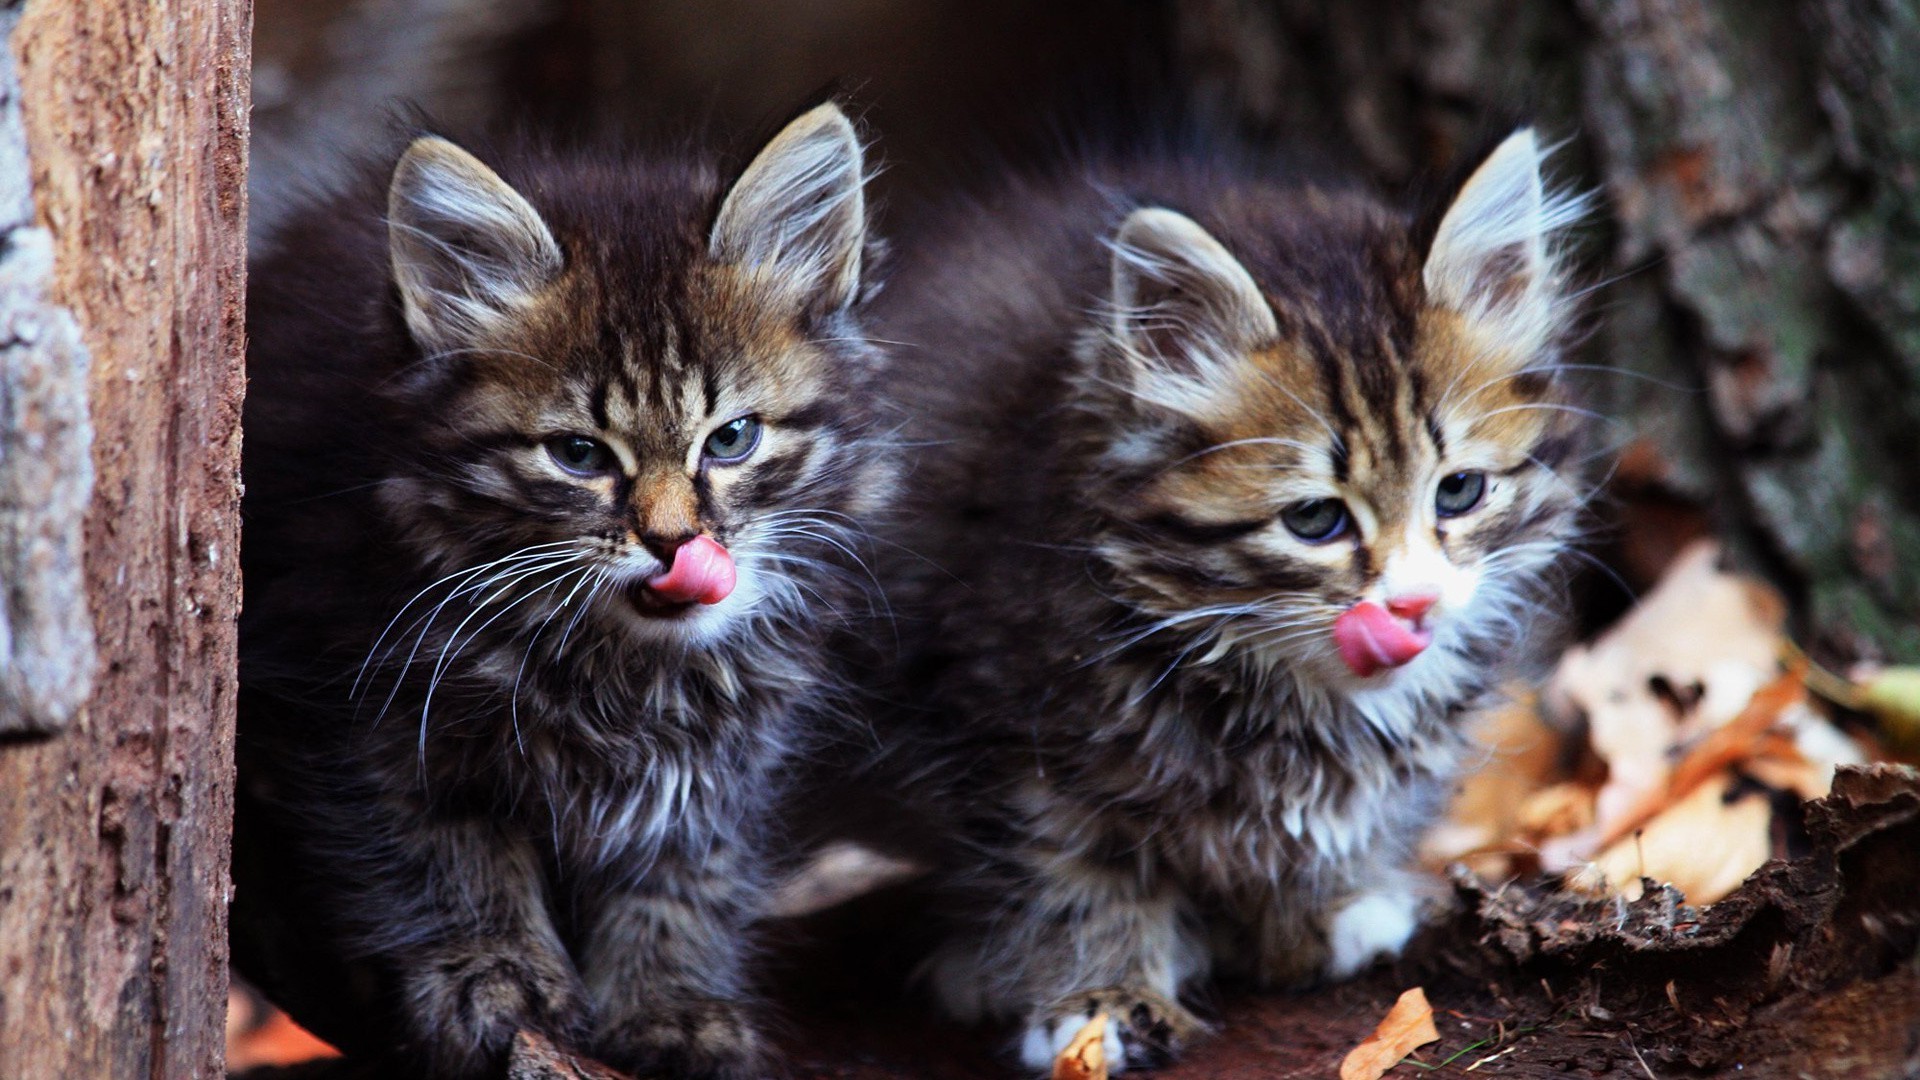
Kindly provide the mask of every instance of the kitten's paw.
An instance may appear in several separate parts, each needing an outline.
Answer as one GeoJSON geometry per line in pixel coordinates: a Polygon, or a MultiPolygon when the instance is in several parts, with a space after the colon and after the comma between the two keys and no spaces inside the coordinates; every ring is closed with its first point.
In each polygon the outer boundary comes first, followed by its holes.
{"type": "Polygon", "coordinates": [[[1109,1071],[1116,1073],[1131,1068],[1152,1068],[1171,1063],[1183,1050],[1187,1043],[1208,1031],[1208,1026],[1176,1002],[1152,990],[1136,987],[1115,987],[1069,995],[1032,1017],[1019,1047],[1023,1065],[1037,1072],[1049,1072],[1056,1056],[1094,1016],[1104,1012],[1108,1017],[1104,1046],[1109,1071]]]}
{"type": "Polygon", "coordinates": [[[703,1080],[746,1080],[768,1074],[769,1051],[749,1008],[745,1003],[716,999],[673,1000],[638,1003],[627,1019],[603,1024],[595,1050],[608,1063],[640,1073],[659,1071],[675,1077],[697,1077],[703,1080]]]}
{"type": "Polygon", "coordinates": [[[1420,898],[1411,890],[1391,890],[1363,894],[1335,912],[1327,922],[1328,954],[1324,970],[1330,979],[1346,979],[1380,959],[1397,959],[1417,927],[1420,898]]]}
{"type": "Polygon", "coordinates": [[[565,958],[521,941],[444,945],[410,966],[403,979],[413,1040],[436,1074],[465,1075],[496,1066],[519,1029],[535,1030],[565,1045],[577,1045],[586,1025],[585,997],[577,975],[565,958]]]}

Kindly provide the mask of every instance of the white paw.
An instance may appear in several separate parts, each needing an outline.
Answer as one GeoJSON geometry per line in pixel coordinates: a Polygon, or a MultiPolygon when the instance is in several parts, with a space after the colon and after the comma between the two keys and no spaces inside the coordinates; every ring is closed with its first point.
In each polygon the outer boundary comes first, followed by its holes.
{"type": "Polygon", "coordinates": [[[1418,897],[1408,890],[1365,894],[1339,910],[1330,920],[1328,931],[1330,954],[1325,972],[1332,979],[1345,979],[1383,957],[1391,959],[1399,955],[1417,927],[1418,897]]]}
{"type": "MultiPolygon", "coordinates": [[[[1022,1037],[1020,1051],[1021,1063],[1035,1073],[1050,1073],[1057,1057],[1092,1018],[1093,1012],[1074,1014],[1029,1026],[1022,1037]]],[[[1109,1022],[1104,1030],[1103,1047],[1109,1073],[1120,1073],[1126,1070],[1126,1055],[1117,1024],[1109,1022]]]]}

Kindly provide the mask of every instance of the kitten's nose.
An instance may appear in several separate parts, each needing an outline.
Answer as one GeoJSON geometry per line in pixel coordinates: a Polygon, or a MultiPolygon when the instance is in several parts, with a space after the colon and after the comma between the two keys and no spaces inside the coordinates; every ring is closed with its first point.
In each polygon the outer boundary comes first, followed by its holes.
{"type": "Polygon", "coordinates": [[[1393,615],[1410,620],[1417,620],[1424,616],[1437,602],[1439,597],[1435,591],[1403,594],[1388,598],[1383,605],[1393,615]]]}
{"type": "Polygon", "coordinates": [[[639,534],[639,542],[664,565],[671,566],[680,547],[696,538],[700,533],[691,531],[684,533],[669,535],[652,532],[643,532],[639,534]]]}

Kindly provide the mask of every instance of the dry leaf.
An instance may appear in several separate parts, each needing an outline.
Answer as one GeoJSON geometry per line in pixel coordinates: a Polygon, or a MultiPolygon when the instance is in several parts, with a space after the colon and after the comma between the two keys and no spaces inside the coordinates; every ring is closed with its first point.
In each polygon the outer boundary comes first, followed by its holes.
{"type": "Polygon", "coordinates": [[[1348,1054],[1340,1067],[1339,1080],[1378,1080],[1416,1048],[1438,1040],[1439,1034],[1433,1020],[1433,1012],[1422,987],[1415,987],[1403,993],[1375,1031],[1348,1054]]]}
{"type": "Polygon", "coordinates": [[[1427,834],[1421,846],[1421,860],[1436,869],[1450,862],[1485,852],[1505,842],[1516,832],[1516,812],[1534,791],[1560,778],[1562,737],[1541,719],[1533,695],[1515,690],[1506,703],[1478,712],[1467,721],[1467,731],[1476,748],[1472,753],[1485,763],[1466,774],[1450,805],[1445,819],[1427,834]]]}
{"type": "Polygon", "coordinates": [[[1619,624],[1588,647],[1568,651],[1545,696],[1550,711],[1570,729],[1583,717],[1592,749],[1608,765],[1608,779],[1595,800],[1597,827],[1568,842],[1542,846],[1542,860],[1549,870],[1567,869],[1584,861],[1603,844],[1635,826],[1698,782],[1696,777],[1678,790],[1669,781],[1668,749],[1676,743],[1711,732],[1739,717],[1754,694],[1774,676],[1785,608],[1779,597],[1755,581],[1719,571],[1717,546],[1699,542],[1680,555],[1665,578],[1619,624]]]}
{"type": "Polygon", "coordinates": [[[1515,824],[1521,834],[1536,840],[1567,835],[1589,827],[1593,823],[1595,798],[1593,789],[1585,785],[1569,782],[1554,785],[1540,790],[1527,797],[1517,808],[1515,824]]]}
{"type": "Polygon", "coordinates": [[[1642,877],[1671,883],[1685,895],[1687,902],[1700,905],[1712,903],[1732,892],[1771,856],[1771,807],[1768,799],[1756,792],[1730,802],[1724,800],[1734,781],[1723,771],[1696,786],[1692,792],[1654,816],[1637,834],[1624,837],[1598,855],[1586,874],[1576,875],[1573,884],[1594,891],[1617,891],[1631,901],[1640,898],[1642,877]]]}
{"type": "MultiPolygon", "coordinates": [[[[340,1052],[299,1026],[283,1012],[273,1008],[262,1022],[245,1030],[236,1030],[230,1025],[227,1041],[227,1066],[235,1072],[259,1066],[279,1066],[292,1065],[316,1059],[338,1057],[340,1052]]],[[[229,995],[229,1013],[235,1010],[236,996],[229,995]]]]}
{"type": "MultiPolygon", "coordinates": [[[[1624,806],[1608,805],[1605,789],[1600,797],[1596,822],[1591,828],[1541,844],[1542,862],[1549,870],[1571,870],[1597,859],[1597,854],[1646,826],[1653,818],[1680,802],[1708,780],[1722,776],[1727,768],[1770,750],[1791,752],[1790,742],[1769,739],[1769,733],[1791,706],[1803,699],[1805,691],[1801,672],[1797,669],[1780,676],[1752,696],[1745,709],[1734,720],[1711,731],[1672,766],[1663,785],[1638,792],[1632,802],[1624,806]]],[[[1617,886],[1623,879],[1609,876],[1617,886]]]]}
{"type": "Polygon", "coordinates": [[[1105,1039],[1108,1017],[1105,1012],[1100,1012],[1089,1020],[1055,1058],[1052,1071],[1052,1080],[1108,1080],[1108,1070],[1105,1054],[1105,1039]]]}

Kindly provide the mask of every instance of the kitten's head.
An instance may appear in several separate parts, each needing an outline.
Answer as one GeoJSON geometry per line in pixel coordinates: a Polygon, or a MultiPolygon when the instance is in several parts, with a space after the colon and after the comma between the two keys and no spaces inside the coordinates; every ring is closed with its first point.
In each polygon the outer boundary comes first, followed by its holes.
{"type": "Polygon", "coordinates": [[[846,116],[825,104],[796,119],[768,144],[729,188],[704,165],[543,159],[503,168],[510,181],[455,144],[432,136],[414,141],[397,163],[389,189],[389,260],[402,317],[419,356],[388,385],[412,427],[410,460],[398,460],[382,497],[432,571],[463,574],[474,598],[496,589],[535,621],[583,606],[649,640],[707,641],[752,611],[803,603],[806,574],[884,493],[865,406],[876,357],[853,320],[867,241],[862,148],[846,116]]]}
{"type": "Polygon", "coordinates": [[[1546,193],[1533,132],[1510,136],[1463,185],[1424,245],[1406,219],[1357,194],[1235,190],[1200,210],[1221,238],[1172,209],[1142,208],[1124,220],[1113,243],[1111,300],[1104,324],[1090,339],[1088,398],[1101,415],[1106,531],[1099,548],[1128,600],[1160,620],[1283,663],[1328,688],[1415,685],[1521,628],[1530,589],[1570,542],[1583,496],[1571,462],[1575,430],[1555,367],[1571,314],[1554,235],[1578,215],[1578,203],[1546,193]]]}

